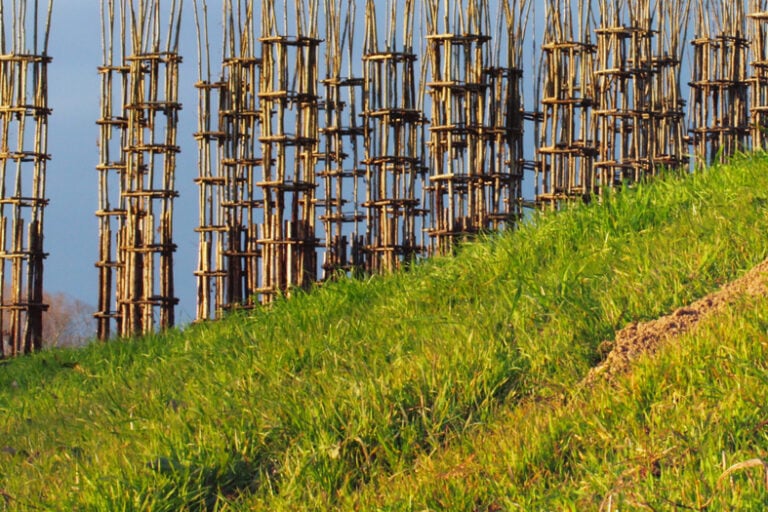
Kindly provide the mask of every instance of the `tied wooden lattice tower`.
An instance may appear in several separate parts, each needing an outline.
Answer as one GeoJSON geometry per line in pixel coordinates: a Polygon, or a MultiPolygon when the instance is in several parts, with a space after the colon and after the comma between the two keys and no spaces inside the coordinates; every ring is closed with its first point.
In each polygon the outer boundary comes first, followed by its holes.
{"type": "Polygon", "coordinates": [[[653,31],[651,25],[652,2],[646,0],[630,1],[625,0],[609,1],[600,0],[599,4],[600,12],[599,27],[595,30],[597,42],[595,81],[597,103],[594,110],[593,123],[598,150],[594,165],[598,188],[614,187],[624,182],[636,182],[653,172],[652,156],[655,152],[653,120],[652,90],[656,72],[652,56],[653,31]]]}
{"type": "Polygon", "coordinates": [[[556,209],[563,200],[588,200],[595,191],[596,183],[593,164],[597,151],[591,129],[591,110],[595,100],[593,76],[596,47],[591,41],[593,17],[590,2],[579,1],[577,5],[550,0],[546,5],[546,27],[543,44],[542,128],[538,151],[539,158],[536,175],[536,201],[543,208],[556,209]]]}
{"type": "Polygon", "coordinates": [[[182,3],[176,0],[167,2],[144,0],[117,2],[111,0],[101,5],[104,16],[104,63],[100,70],[102,81],[102,116],[99,121],[101,156],[97,169],[100,174],[100,203],[97,215],[100,219],[100,285],[99,310],[96,314],[99,323],[98,336],[107,340],[112,334],[111,320],[115,321],[115,333],[121,336],[149,333],[157,327],[164,329],[174,325],[174,308],[178,301],[174,294],[173,267],[173,202],[177,194],[174,183],[176,162],[178,113],[181,107],[178,101],[178,67],[182,59],[177,52],[182,3]],[[123,104],[115,104],[115,96],[121,97],[123,104]],[[163,35],[160,27],[167,27],[163,35]],[[167,25],[161,20],[167,16],[167,25]]]}
{"type": "MultiPolygon", "coordinates": [[[[216,319],[225,305],[228,271],[223,259],[228,228],[225,218],[224,200],[226,179],[219,166],[220,148],[223,144],[224,136],[219,120],[219,108],[224,86],[224,78],[214,82],[213,76],[208,25],[208,7],[206,2],[196,0],[193,5],[197,39],[198,65],[198,80],[195,84],[198,94],[198,125],[194,136],[197,143],[198,157],[198,175],[194,182],[198,185],[199,212],[198,225],[195,229],[199,236],[198,263],[195,273],[197,285],[196,320],[216,319]]],[[[225,10],[231,4],[225,3],[225,10]]]]}
{"type": "Polygon", "coordinates": [[[196,135],[199,153],[200,222],[197,229],[201,242],[198,269],[198,320],[213,318],[231,308],[249,308],[289,292],[292,287],[306,287],[317,281],[316,172],[320,158],[319,141],[318,51],[321,41],[317,36],[317,2],[261,2],[261,12],[255,12],[253,2],[228,2],[224,4],[224,46],[221,79],[212,81],[207,36],[207,2],[196,3],[199,50],[206,67],[199,68],[199,126],[196,135]],[[259,37],[255,35],[255,20],[261,20],[259,37]]]}
{"type": "Polygon", "coordinates": [[[728,2],[720,0],[698,0],[695,21],[695,37],[691,43],[693,50],[693,60],[691,88],[691,130],[693,150],[698,165],[727,160],[729,156],[745,148],[750,134],[748,59],[749,42],[745,35],[746,22],[743,2],[728,2]]]}
{"type": "Polygon", "coordinates": [[[530,14],[533,3],[527,0],[505,0],[500,3],[496,23],[489,25],[494,47],[485,71],[488,88],[487,105],[484,112],[483,139],[483,161],[486,166],[486,199],[489,224],[485,229],[497,230],[503,227],[511,227],[521,218],[523,201],[522,184],[525,170],[533,170],[535,163],[525,160],[524,143],[524,121],[533,121],[537,127],[541,119],[540,113],[536,111],[526,112],[523,107],[523,48],[530,14]]]}
{"type": "Polygon", "coordinates": [[[751,86],[750,109],[751,138],[753,148],[765,150],[768,146],[768,0],[751,0],[749,17],[751,21],[751,43],[752,57],[751,64],[753,75],[751,86]]]}
{"type": "Polygon", "coordinates": [[[224,3],[223,59],[218,80],[213,81],[207,28],[208,22],[206,2],[195,3],[195,11],[201,64],[198,70],[198,130],[195,135],[198,145],[199,177],[195,180],[199,188],[200,219],[197,230],[200,240],[197,276],[198,289],[197,320],[217,318],[223,311],[235,308],[249,308],[258,303],[260,251],[258,243],[258,225],[262,218],[263,200],[258,186],[261,164],[258,126],[261,114],[258,97],[260,59],[257,55],[258,43],[255,34],[255,14],[252,2],[228,2],[224,3]]]}
{"type": "Polygon", "coordinates": [[[681,81],[681,65],[687,41],[687,35],[692,4],[692,0],[666,0],[651,7],[661,14],[656,16],[657,22],[656,44],[653,56],[653,64],[655,71],[651,94],[651,120],[653,147],[652,162],[655,172],[658,168],[679,169],[687,165],[689,160],[688,142],[686,136],[685,109],[686,103],[682,96],[681,81]]]}
{"type": "Polygon", "coordinates": [[[46,255],[43,249],[44,210],[48,202],[45,190],[47,163],[50,157],[47,152],[48,120],[51,111],[48,107],[48,44],[52,4],[48,4],[47,11],[41,10],[37,1],[17,1],[7,10],[0,6],[0,22],[2,26],[0,41],[0,157],[0,334],[0,358],[31,352],[42,348],[43,312],[48,308],[43,302],[43,262],[46,255]]]}
{"type": "Polygon", "coordinates": [[[433,227],[429,230],[436,252],[448,253],[457,241],[477,232],[487,225],[487,207],[484,200],[485,170],[482,158],[484,111],[488,89],[485,72],[490,39],[488,3],[470,0],[457,3],[432,0],[426,3],[427,23],[427,57],[430,65],[431,81],[426,84],[431,101],[430,147],[430,206],[433,227]]]}
{"type": "Polygon", "coordinates": [[[497,229],[516,220],[520,198],[523,112],[521,108],[520,91],[519,47],[527,18],[528,2],[505,2],[493,12],[488,1],[468,0],[461,2],[431,0],[426,4],[427,46],[426,54],[432,79],[426,85],[431,103],[430,138],[428,143],[431,169],[429,190],[432,225],[429,230],[433,252],[448,253],[456,242],[485,230],[497,229]],[[508,60],[501,63],[492,46],[494,42],[507,49],[508,60]],[[491,29],[491,18],[505,22],[495,41],[491,29]]]}
{"type": "Polygon", "coordinates": [[[324,249],[322,266],[325,280],[341,273],[357,273],[365,267],[363,248],[364,240],[361,231],[365,217],[362,210],[360,199],[364,184],[365,170],[360,164],[362,158],[364,129],[359,117],[359,103],[362,99],[364,82],[362,77],[356,76],[355,61],[356,28],[359,18],[355,1],[325,0],[326,37],[325,42],[325,77],[322,81],[325,97],[323,104],[324,112],[324,124],[320,129],[322,150],[320,154],[322,161],[318,175],[320,186],[317,202],[319,217],[324,229],[324,249]]]}
{"type": "Polygon", "coordinates": [[[95,315],[97,322],[97,337],[102,340],[109,339],[114,326],[115,332],[122,333],[122,317],[116,302],[121,294],[121,271],[124,266],[119,256],[117,235],[125,220],[126,211],[122,193],[126,172],[124,149],[126,143],[127,123],[124,107],[127,103],[129,68],[126,64],[126,43],[123,35],[126,31],[126,17],[122,6],[118,5],[116,10],[114,1],[104,1],[101,6],[102,24],[102,64],[98,69],[101,85],[100,116],[97,122],[99,129],[99,162],[97,166],[99,199],[96,214],[99,225],[99,258],[96,264],[99,275],[98,309],[95,315]]]}
{"type": "Polygon", "coordinates": [[[264,0],[262,5],[260,38],[262,65],[258,97],[261,103],[261,116],[262,180],[257,183],[263,194],[263,220],[258,241],[261,247],[261,285],[258,291],[266,303],[279,294],[288,292],[291,287],[308,287],[317,280],[317,238],[315,230],[315,200],[316,184],[315,175],[318,156],[319,114],[318,77],[318,51],[321,40],[317,36],[317,1],[276,2],[264,0]],[[289,36],[289,18],[297,35],[289,36]]]}
{"type": "Polygon", "coordinates": [[[385,41],[379,40],[376,2],[368,0],[366,4],[363,66],[364,86],[363,108],[365,159],[367,188],[365,201],[367,230],[365,239],[366,269],[372,273],[395,270],[424,252],[423,236],[424,214],[422,195],[427,168],[424,163],[424,119],[417,90],[416,63],[417,57],[413,45],[415,8],[413,0],[406,0],[402,6],[398,1],[387,0],[386,7],[388,14],[385,41]],[[398,33],[403,39],[398,44],[398,33]]]}

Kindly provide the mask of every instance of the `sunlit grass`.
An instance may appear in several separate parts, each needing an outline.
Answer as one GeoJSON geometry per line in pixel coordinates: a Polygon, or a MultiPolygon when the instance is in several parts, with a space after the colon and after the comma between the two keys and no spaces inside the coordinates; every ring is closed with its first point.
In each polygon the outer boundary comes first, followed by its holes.
{"type": "Polygon", "coordinates": [[[500,411],[493,423],[458,440],[443,452],[421,456],[413,469],[393,478],[383,476],[361,492],[348,495],[348,508],[399,510],[762,510],[768,498],[763,464],[754,459],[765,460],[768,443],[767,409],[768,353],[768,297],[743,300],[706,320],[694,331],[675,340],[652,358],[642,359],[630,373],[613,384],[605,383],[567,395],[567,402],[529,402],[500,411]],[[753,463],[726,474],[726,469],[747,461],[753,463]]]}
{"type": "MultiPolygon", "coordinates": [[[[705,294],[765,258],[768,247],[768,157],[758,155],[735,165],[682,179],[672,176],[607,197],[602,203],[535,218],[518,230],[463,247],[455,258],[435,258],[405,273],[360,281],[344,280],[253,313],[141,339],[71,351],[52,351],[0,365],[0,487],[7,496],[0,503],[11,511],[29,508],[120,510],[323,509],[346,506],[453,509],[541,503],[553,508],[594,507],[616,482],[588,474],[618,440],[606,438],[600,452],[589,452],[572,434],[567,411],[557,410],[547,424],[529,404],[566,396],[600,358],[599,344],[628,322],[655,317],[705,294]],[[530,435],[522,449],[510,435],[506,459],[487,469],[477,462],[507,430],[530,435]],[[575,486],[546,496],[556,477],[575,486]],[[453,460],[459,469],[454,470],[439,467],[453,460]]],[[[627,400],[611,406],[610,415],[631,407],[635,395],[606,393],[606,399],[627,400]]],[[[602,428],[581,426],[586,435],[611,436],[614,424],[602,428]]],[[[616,500],[636,499],[616,491],[616,500]]],[[[591,398],[579,397],[588,408],[591,398]]]]}

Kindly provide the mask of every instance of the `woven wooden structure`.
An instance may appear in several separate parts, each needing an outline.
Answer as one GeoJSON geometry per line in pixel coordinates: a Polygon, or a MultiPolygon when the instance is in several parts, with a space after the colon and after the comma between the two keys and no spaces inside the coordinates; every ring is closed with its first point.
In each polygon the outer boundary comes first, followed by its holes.
{"type": "Polygon", "coordinates": [[[194,136],[197,143],[198,155],[198,175],[194,182],[198,185],[199,197],[199,223],[195,229],[199,236],[198,263],[195,273],[197,284],[196,321],[218,318],[218,314],[225,303],[224,299],[227,273],[223,260],[223,250],[227,228],[225,224],[222,201],[225,181],[219,166],[219,147],[222,143],[223,135],[219,128],[219,105],[224,84],[223,80],[215,80],[213,76],[208,28],[208,6],[205,0],[193,2],[197,38],[198,60],[198,80],[195,84],[198,94],[198,126],[194,136]]]}
{"type": "Polygon", "coordinates": [[[223,62],[218,63],[220,72],[217,79],[212,79],[207,37],[207,6],[205,1],[196,9],[199,46],[202,58],[197,87],[199,96],[197,140],[200,172],[196,181],[199,187],[200,222],[197,230],[200,240],[197,275],[197,320],[216,318],[226,309],[252,307],[258,303],[260,252],[258,242],[258,225],[263,217],[261,191],[257,185],[261,172],[260,144],[258,128],[261,114],[258,97],[260,59],[257,55],[259,48],[255,33],[255,12],[251,2],[224,2],[223,62]]]}
{"type": "Polygon", "coordinates": [[[480,232],[514,224],[520,213],[522,170],[522,132],[523,116],[521,96],[520,48],[530,2],[505,2],[494,9],[485,0],[467,0],[461,3],[431,0],[426,8],[427,42],[426,57],[429,63],[430,79],[425,85],[431,101],[430,137],[428,142],[430,170],[429,186],[431,226],[428,231],[432,239],[431,252],[449,253],[456,242],[480,232]],[[492,19],[498,22],[498,29],[494,35],[492,19]],[[500,56],[500,48],[504,48],[504,56],[500,56]]]}
{"type": "Polygon", "coordinates": [[[433,250],[442,253],[448,252],[456,242],[488,226],[488,206],[485,202],[486,169],[483,161],[485,108],[488,91],[485,68],[489,61],[490,41],[488,1],[468,0],[461,2],[445,2],[432,0],[427,2],[427,47],[426,54],[430,67],[431,79],[426,85],[431,101],[430,138],[428,144],[430,152],[430,204],[432,223],[429,233],[433,240],[433,250]]]}
{"type": "Polygon", "coordinates": [[[122,191],[126,174],[125,155],[123,149],[126,144],[127,123],[124,108],[128,101],[128,80],[130,67],[126,65],[125,18],[121,8],[116,9],[113,1],[103,1],[102,6],[102,64],[98,69],[101,83],[100,116],[97,122],[99,129],[99,161],[97,165],[99,197],[96,214],[99,225],[99,258],[96,264],[99,275],[98,309],[95,315],[97,322],[97,337],[106,341],[114,332],[122,334],[122,317],[117,305],[117,299],[123,293],[118,291],[124,262],[120,260],[117,237],[119,231],[125,222],[126,209],[122,191]]]}
{"type": "Polygon", "coordinates": [[[421,194],[426,173],[423,139],[424,123],[417,86],[416,67],[417,56],[413,45],[415,8],[413,0],[407,0],[402,4],[393,0],[387,0],[386,38],[382,42],[378,35],[377,7],[375,0],[368,0],[366,4],[363,67],[364,86],[363,111],[366,179],[368,186],[365,200],[367,232],[365,240],[366,268],[369,272],[392,271],[424,252],[423,235],[424,212],[421,194]],[[402,42],[397,42],[398,36],[402,37],[402,42]]]}
{"type": "MultiPolygon", "coordinates": [[[[483,128],[483,162],[486,167],[485,189],[488,224],[484,229],[495,230],[513,226],[521,218],[523,199],[522,186],[524,171],[534,169],[535,163],[525,158],[523,135],[525,121],[533,121],[536,128],[541,120],[541,114],[535,110],[539,105],[534,106],[534,111],[525,112],[523,101],[523,48],[533,3],[529,0],[503,0],[494,11],[496,18],[489,26],[494,48],[484,70],[488,87],[483,128]]],[[[538,72],[533,69],[532,77],[538,72]]]]}
{"type": "Polygon", "coordinates": [[[690,117],[693,151],[699,165],[726,160],[737,151],[746,148],[750,134],[748,56],[749,42],[745,35],[746,23],[744,3],[718,0],[697,0],[695,20],[695,37],[691,42],[693,49],[693,59],[691,89],[691,108],[690,117]]]}
{"type": "Polygon", "coordinates": [[[364,129],[359,117],[364,83],[362,77],[356,75],[355,27],[360,20],[355,1],[325,0],[325,76],[321,81],[324,91],[322,126],[319,130],[321,147],[318,181],[321,185],[316,203],[324,234],[322,269],[324,280],[341,273],[356,272],[365,268],[362,231],[365,218],[361,204],[361,195],[364,189],[365,169],[359,164],[362,160],[364,129]]]}
{"type": "MultiPolygon", "coordinates": [[[[527,24],[534,2],[527,0],[425,0],[366,0],[363,11],[355,0],[262,0],[260,7],[246,0],[225,0],[222,61],[212,64],[208,48],[206,0],[195,0],[199,45],[198,91],[199,217],[198,320],[216,318],[229,308],[249,308],[319,280],[346,273],[392,271],[427,253],[449,253],[458,241],[481,232],[513,225],[522,215],[523,170],[535,170],[535,203],[553,210],[567,200],[586,200],[603,189],[642,180],[663,167],[685,167],[691,142],[699,163],[710,162],[748,146],[750,136],[762,148],[768,112],[768,7],[765,0],[750,0],[752,79],[744,3],[721,0],[546,0],[541,63],[541,113],[524,113],[522,100],[523,52],[527,24]],[[680,71],[692,6],[696,12],[688,138],[680,71]],[[533,164],[524,160],[523,127],[525,119],[537,121],[538,154],[533,164]],[[419,53],[417,14],[423,12],[424,52],[419,53]],[[354,33],[362,20],[363,36],[354,33]]],[[[177,48],[181,0],[139,0],[102,0],[104,33],[100,135],[100,256],[99,337],[134,334],[173,324],[172,225],[176,139],[178,53],[177,48]]],[[[21,257],[23,241],[7,250],[9,265],[21,257]]],[[[4,307],[4,318],[25,303],[17,296],[4,307]]],[[[25,118],[41,120],[43,110],[28,109],[25,118]]],[[[20,167],[28,158],[6,156],[20,167]]]]}
{"type": "Polygon", "coordinates": [[[592,42],[593,18],[590,2],[559,2],[551,0],[546,4],[546,27],[543,44],[542,127],[538,150],[535,199],[540,208],[556,209],[561,202],[571,200],[587,200],[596,190],[593,162],[597,152],[591,128],[591,109],[595,101],[593,75],[595,46],[592,42]]]}
{"type": "Polygon", "coordinates": [[[687,41],[687,37],[692,0],[667,0],[656,5],[661,15],[656,16],[657,22],[653,62],[656,69],[652,86],[652,121],[654,148],[652,162],[655,168],[664,167],[671,169],[683,168],[687,165],[689,158],[685,119],[685,109],[686,103],[682,96],[681,81],[681,64],[687,41]]]}
{"type": "Polygon", "coordinates": [[[167,26],[162,20],[161,1],[120,2],[117,10],[114,0],[107,0],[103,7],[111,28],[104,35],[105,61],[100,69],[105,97],[102,101],[101,146],[109,145],[113,136],[122,138],[122,155],[102,154],[98,169],[101,176],[100,204],[97,216],[101,219],[100,246],[100,308],[97,314],[100,339],[106,339],[113,333],[108,323],[115,319],[118,335],[125,336],[152,332],[157,327],[164,329],[174,325],[174,309],[178,301],[174,294],[173,265],[173,202],[177,194],[174,187],[178,112],[181,106],[178,100],[178,67],[182,59],[178,54],[178,37],[182,2],[174,0],[163,6],[168,12],[167,26]],[[116,93],[125,99],[120,113],[114,105],[116,93]],[[115,62],[115,42],[120,46],[121,62],[115,62]],[[113,20],[119,17],[121,30],[117,31],[113,20]],[[108,297],[113,291],[115,308],[108,297]],[[122,84],[116,87],[115,78],[122,84]]]}
{"type": "Polygon", "coordinates": [[[275,295],[288,292],[291,287],[306,287],[317,281],[317,236],[315,230],[315,198],[319,127],[318,62],[319,45],[316,0],[275,2],[264,0],[262,4],[260,38],[262,66],[258,96],[261,110],[260,140],[263,160],[263,175],[258,183],[263,197],[263,220],[258,241],[261,248],[261,285],[258,291],[264,301],[270,301],[275,295]],[[290,36],[288,18],[296,35],[290,36]]]}
{"type": "Polygon", "coordinates": [[[45,196],[46,168],[50,157],[47,152],[48,118],[51,112],[48,106],[48,65],[52,60],[48,54],[48,43],[52,5],[42,10],[36,1],[13,2],[13,9],[0,9],[0,23],[5,27],[0,35],[0,151],[0,268],[0,358],[31,352],[42,347],[43,312],[48,308],[43,302],[43,262],[46,256],[43,247],[44,210],[49,201],[45,196]]]}
{"type": "Polygon", "coordinates": [[[749,16],[751,23],[750,39],[751,43],[751,62],[752,76],[750,102],[750,112],[751,142],[754,149],[768,149],[768,0],[751,0],[749,6],[749,16]]]}
{"type": "Polygon", "coordinates": [[[598,26],[595,31],[597,48],[595,70],[597,103],[593,112],[593,126],[598,152],[594,165],[598,188],[612,187],[627,182],[635,182],[653,173],[655,169],[653,158],[656,153],[655,123],[654,84],[658,70],[654,63],[653,52],[654,29],[651,25],[652,15],[657,10],[657,3],[647,0],[629,1],[625,0],[613,1],[601,0],[599,4],[600,12],[598,26]]]}

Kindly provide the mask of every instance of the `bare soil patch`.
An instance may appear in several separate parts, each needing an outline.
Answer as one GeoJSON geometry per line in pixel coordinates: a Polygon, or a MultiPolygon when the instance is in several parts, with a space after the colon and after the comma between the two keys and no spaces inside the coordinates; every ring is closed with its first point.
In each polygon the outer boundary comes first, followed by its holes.
{"type": "Polygon", "coordinates": [[[633,361],[642,355],[655,353],[663,343],[670,339],[691,331],[705,317],[721,310],[726,306],[733,303],[742,297],[764,295],[768,292],[768,260],[764,260],[740,278],[725,285],[721,289],[706,296],[665,316],[646,322],[630,324],[617,333],[614,340],[604,342],[604,347],[610,350],[605,360],[590,370],[583,383],[587,387],[594,385],[598,379],[611,380],[616,376],[627,371],[633,361]]]}

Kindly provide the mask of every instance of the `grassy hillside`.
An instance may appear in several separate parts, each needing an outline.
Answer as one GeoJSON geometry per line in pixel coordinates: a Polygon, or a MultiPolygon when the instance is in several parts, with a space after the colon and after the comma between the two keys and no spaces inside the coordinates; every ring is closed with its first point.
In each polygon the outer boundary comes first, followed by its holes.
{"type": "Polygon", "coordinates": [[[570,394],[566,403],[529,402],[499,412],[495,420],[454,443],[441,453],[418,458],[412,471],[389,478],[380,478],[361,492],[349,495],[346,504],[355,504],[357,509],[443,510],[764,510],[768,499],[765,476],[768,433],[768,392],[768,298],[746,299],[705,321],[693,332],[685,335],[652,358],[643,359],[631,373],[614,385],[603,384],[591,390],[570,394]],[[729,475],[724,470],[736,466],[729,475]]]}
{"type": "Polygon", "coordinates": [[[716,483],[724,464],[760,456],[759,445],[765,446],[765,302],[735,305],[683,345],[645,362],[615,388],[600,386],[589,392],[573,390],[601,355],[600,344],[629,322],[657,317],[714,290],[768,256],[768,155],[759,155],[684,179],[671,176],[606,199],[604,203],[537,217],[518,231],[464,247],[455,258],[435,258],[401,274],[362,281],[345,280],[256,312],[139,340],[97,345],[78,351],[52,351],[0,364],[0,509],[111,510],[280,510],[346,508],[397,510],[599,509],[612,510],[646,506],[700,505],[716,495],[726,509],[735,500],[765,500],[765,489],[734,473],[732,481],[716,483]]]}

